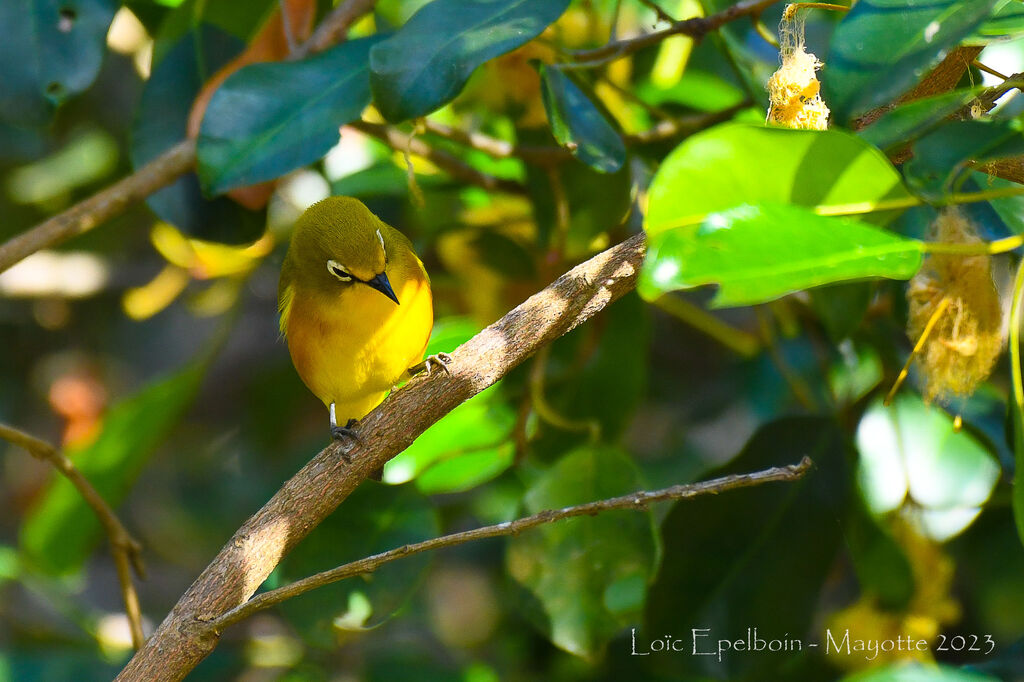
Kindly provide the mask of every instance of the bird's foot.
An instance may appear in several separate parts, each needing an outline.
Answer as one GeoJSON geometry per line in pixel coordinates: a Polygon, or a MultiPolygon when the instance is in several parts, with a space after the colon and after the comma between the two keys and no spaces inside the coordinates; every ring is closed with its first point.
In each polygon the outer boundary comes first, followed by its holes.
{"type": "Polygon", "coordinates": [[[446,353],[439,353],[428,357],[422,362],[410,368],[408,372],[412,377],[424,371],[430,377],[434,368],[439,368],[446,373],[450,373],[447,365],[453,361],[452,357],[446,353]]]}
{"type": "Polygon", "coordinates": [[[342,458],[347,462],[351,462],[349,454],[353,445],[360,442],[360,438],[354,428],[359,422],[355,419],[349,419],[345,426],[331,425],[331,435],[333,440],[341,441],[344,446],[340,451],[342,458]]]}

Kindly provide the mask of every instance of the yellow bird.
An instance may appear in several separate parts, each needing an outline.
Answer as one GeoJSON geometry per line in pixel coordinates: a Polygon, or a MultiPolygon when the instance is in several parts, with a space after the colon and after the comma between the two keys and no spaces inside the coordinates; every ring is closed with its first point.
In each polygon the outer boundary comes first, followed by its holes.
{"type": "Polygon", "coordinates": [[[331,197],[310,206],[296,222],[279,281],[280,329],[286,338],[293,364],[304,383],[329,409],[331,431],[333,438],[354,437],[352,426],[375,407],[403,377],[451,360],[445,353],[421,361],[433,324],[432,296],[428,276],[410,241],[400,232],[384,223],[356,198],[331,197]]]}

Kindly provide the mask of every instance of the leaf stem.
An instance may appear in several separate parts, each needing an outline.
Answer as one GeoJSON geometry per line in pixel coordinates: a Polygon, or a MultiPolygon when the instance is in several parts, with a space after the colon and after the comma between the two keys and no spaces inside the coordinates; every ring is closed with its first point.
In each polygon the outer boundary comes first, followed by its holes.
{"type": "Polygon", "coordinates": [[[760,352],[762,345],[760,340],[754,335],[731,326],[723,322],[718,318],[701,308],[678,296],[667,294],[652,302],[655,306],[725,346],[740,355],[747,358],[753,357],[760,352]]]}

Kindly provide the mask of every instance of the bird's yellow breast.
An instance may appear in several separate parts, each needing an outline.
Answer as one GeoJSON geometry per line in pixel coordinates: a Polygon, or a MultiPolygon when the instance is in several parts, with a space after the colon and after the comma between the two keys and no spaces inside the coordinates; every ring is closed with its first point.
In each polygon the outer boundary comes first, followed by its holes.
{"type": "Polygon", "coordinates": [[[396,304],[378,291],[359,283],[330,292],[306,291],[293,281],[283,295],[281,323],[296,370],[309,389],[327,405],[335,402],[339,423],[361,418],[383,400],[387,393],[402,377],[406,370],[420,361],[425,350],[433,322],[432,302],[429,282],[422,265],[410,250],[387,267],[387,275],[400,302],[396,304]]]}

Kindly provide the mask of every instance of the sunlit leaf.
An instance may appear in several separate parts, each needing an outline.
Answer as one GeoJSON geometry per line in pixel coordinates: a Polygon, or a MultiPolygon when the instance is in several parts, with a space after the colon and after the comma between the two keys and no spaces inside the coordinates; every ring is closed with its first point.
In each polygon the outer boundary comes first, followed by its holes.
{"type": "Polygon", "coordinates": [[[951,418],[940,409],[926,406],[918,397],[904,393],[887,409],[878,401],[865,413],[857,429],[857,443],[860,454],[857,476],[862,493],[872,513],[883,514],[899,508],[908,496],[922,512],[921,519],[925,531],[938,539],[945,539],[960,532],[971,523],[991,494],[1000,474],[1000,467],[995,457],[968,432],[955,430],[951,418]]]}
{"type": "Polygon", "coordinates": [[[832,36],[827,75],[823,80],[824,98],[832,109],[836,120],[843,121],[878,106],[890,103],[921,79],[932,66],[940,60],[946,51],[972,32],[984,21],[997,0],[934,0],[924,3],[907,0],[859,0],[845,16],[832,36]]]}
{"type": "Polygon", "coordinates": [[[105,49],[105,37],[117,6],[113,0],[4,0],[0,5],[0,22],[4,35],[0,45],[0,118],[23,124],[39,125],[48,120],[57,106],[90,86],[99,72],[105,49]]]}
{"type": "Polygon", "coordinates": [[[999,0],[994,10],[990,15],[965,42],[973,45],[986,44],[995,41],[1008,41],[1020,37],[1024,32],[1024,4],[1019,0],[999,0]]]}
{"type": "MultiPolygon", "coordinates": [[[[112,507],[116,507],[124,497],[154,451],[182,415],[196,393],[207,366],[206,361],[197,361],[174,374],[150,384],[134,395],[115,404],[103,418],[101,431],[92,443],[66,452],[81,472],[112,507]]],[[[102,529],[94,513],[68,479],[57,476],[45,494],[24,519],[20,534],[21,548],[34,565],[48,572],[62,574],[77,570],[102,536],[102,529]]]]}
{"type": "Polygon", "coordinates": [[[461,91],[472,72],[486,61],[517,48],[537,36],[566,10],[570,0],[433,0],[413,15],[398,32],[372,49],[370,54],[371,82],[374,100],[386,120],[399,121],[428,114],[454,98],[461,91]]]}
{"type": "MultiPolygon", "coordinates": [[[[645,228],[650,235],[681,225],[699,223],[708,214],[741,205],[765,202],[790,203],[810,207],[868,203],[909,196],[897,171],[878,149],[850,134],[837,131],[801,131],[742,124],[725,124],[692,136],[672,151],[661,165],[650,186],[645,228]]],[[[886,216],[873,216],[880,221],[886,216]]]]}
{"type": "Polygon", "coordinates": [[[921,243],[850,218],[823,217],[798,207],[774,204],[765,204],[758,206],[743,206],[711,215],[700,226],[682,227],[656,234],[651,239],[637,288],[645,298],[654,299],[666,292],[714,283],[720,286],[712,305],[724,307],[768,301],[799,290],[830,283],[869,278],[909,279],[919,269],[921,262],[921,243]]]}
{"type": "Polygon", "coordinates": [[[945,665],[914,663],[897,664],[871,669],[842,678],[842,682],[999,682],[998,678],[977,672],[945,665]]]}
{"type": "Polygon", "coordinates": [[[228,78],[214,94],[204,116],[198,142],[199,177],[204,187],[214,194],[272,179],[320,158],[338,141],[338,127],[358,117],[370,101],[367,61],[369,51],[377,38],[350,41],[302,61],[254,64],[243,68],[228,78]]]}
{"type": "MultiPolygon", "coordinates": [[[[545,525],[512,538],[508,545],[506,564],[510,575],[538,598],[546,615],[548,635],[556,646],[581,656],[591,657],[598,653],[607,641],[631,622],[635,622],[643,607],[648,583],[655,569],[659,551],[650,513],[645,511],[615,511],[592,517],[582,517],[545,525]]],[[[636,470],[630,459],[612,446],[582,447],[566,455],[530,487],[523,500],[526,513],[533,513],[625,494],[641,488],[636,470]]]]}
{"type": "Polygon", "coordinates": [[[625,161],[626,151],[623,139],[594,103],[566,73],[558,68],[541,65],[540,70],[542,79],[543,99],[550,127],[557,142],[570,150],[573,156],[600,172],[610,173],[618,171],[625,161]]]}

